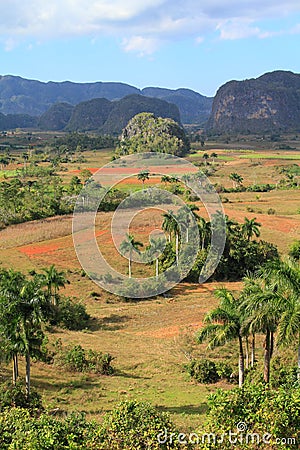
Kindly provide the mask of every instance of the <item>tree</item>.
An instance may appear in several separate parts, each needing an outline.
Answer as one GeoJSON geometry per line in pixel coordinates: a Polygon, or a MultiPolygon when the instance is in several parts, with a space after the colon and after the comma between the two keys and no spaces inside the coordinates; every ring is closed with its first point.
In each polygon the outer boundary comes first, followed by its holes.
{"type": "Polygon", "coordinates": [[[151,258],[155,257],[155,273],[156,279],[158,279],[159,273],[159,268],[158,259],[160,255],[163,251],[165,247],[165,239],[160,238],[156,238],[150,237],[150,246],[146,248],[150,257],[151,258]]]}
{"type": "Polygon", "coordinates": [[[208,339],[208,347],[212,349],[218,346],[221,346],[232,340],[237,339],[239,344],[239,386],[242,387],[244,380],[244,361],[243,338],[242,326],[244,317],[243,314],[239,308],[240,301],[234,297],[232,293],[225,288],[222,288],[215,291],[215,295],[220,301],[219,306],[205,316],[204,321],[206,325],[200,332],[197,337],[198,342],[201,343],[208,339]]]}
{"type": "Polygon", "coordinates": [[[52,305],[57,305],[58,301],[58,292],[60,287],[65,287],[66,280],[65,275],[63,271],[58,271],[53,264],[48,268],[44,268],[43,271],[44,273],[40,275],[41,280],[42,284],[47,288],[47,295],[49,300],[52,305]]]}
{"type": "Polygon", "coordinates": [[[264,350],[264,381],[269,384],[270,376],[270,362],[272,357],[274,346],[274,334],[277,328],[280,316],[282,312],[282,304],[276,291],[262,278],[248,277],[245,281],[245,286],[241,295],[242,301],[240,306],[241,310],[245,312],[246,316],[243,326],[243,330],[247,330],[250,334],[265,333],[264,350]]]}
{"type": "Polygon", "coordinates": [[[241,185],[243,181],[243,177],[237,173],[231,173],[229,176],[229,177],[233,182],[233,187],[235,188],[239,185],[241,185]]]}
{"type": "Polygon", "coordinates": [[[205,164],[206,165],[207,165],[207,161],[209,158],[209,154],[205,152],[202,156],[203,160],[204,158],[205,164]]]}
{"type": "Polygon", "coordinates": [[[129,278],[132,278],[131,269],[132,253],[134,252],[139,253],[139,247],[143,247],[143,244],[140,242],[135,240],[134,236],[130,234],[126,234],[126,239],[121,243],[120,247],[120,251],[124,254],[128,254],[129,255],[128,260],[128,264],[129,278]]]}
{"type": "Polygon", "coordinates": [[[261,271],[261,275],[268,283],[273,291],[275,291],[279,299],[281,310],[279,314],[278,329],[278,345],[288,345],[295,341],[298,343],[298,379],[300,379],[300,269],[299,262],[292,259],[287,259],[285,260],[279,260],[268,263],[261,271]]]}
{"type": "Polygon", "coordinates": [[[144,182],[149,179],[150,172],[147,170],[143,170],[139,172],[137,176],[138,180],[142,181],[144,187],[144,182]]]}
{"type": "Polygon", "coordinates": [[[246,240],[247,239],[249,242],[253,236],[259,237],[260,236],[260,232],[259,228],[261,225],[260,223],[256,222],[256,218],[250,219],[249,220],[246,216],[244,219],[244,223],[242,225],[242,232],[246,240]]]}
{"type": "Polygon", "coordinates": [[[18,355],[25,355],[26,363],[26,392],[28,399],[30,395],[30,357],[40,355],[40,349],[44,336],[41,326],[41,322],[45,320],[44,312],[48,309],[45,307],[48,302],[42,289],[36,280],[27,280],[22,273],[11,270],[2,270],[0,280],[0,334],[3,348],[5,349],[7,358],[12,358],[13,364],[13,381],[14,385],[18,376],[18,355]]]}
{"type": "Polygon", "coordinates": [[[169,210],[168,212],[163,214],[164,220],[162,225],[162,229],[168,233],[169,237],[169,242],[171,242],[172,233],[174,233],[175,239],[175,247],[176,259],[176,263],[178,266],[179,254],[179,227],[177,219],[173,212],[169,210]]]}

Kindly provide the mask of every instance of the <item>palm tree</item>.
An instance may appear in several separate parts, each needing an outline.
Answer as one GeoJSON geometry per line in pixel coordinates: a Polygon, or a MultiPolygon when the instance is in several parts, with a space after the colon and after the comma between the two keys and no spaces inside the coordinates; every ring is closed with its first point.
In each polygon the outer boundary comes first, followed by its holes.
{"type": "Polygon", "coordinates": [[[134,252],[139,253],[139,247],[143,247],[143,244],[140,242],[135,240],[134,236],[130,234],[126,234],[126,238],[120,245],[120,250],[124,255],[129,254],[128,262],[128,266],[129,278],[132,278],[131,267],[132,253],[134,252]]]}
{"type": "Polygon", "coordinates": [[[144,182],[149,179],[150,172],[147,170],[143,170],[139,172],[137,176],[138,180],[141,180],[143,184],[144,187],[144,182]]]}
{"type": "Polygon", "coordinates": [[[243,311],[246,317],[243,326],[243,331],[247,330],[250,334],[265,333],[264,350],[264,381],[269,384],[270,374],[270,362],[272,357],[274,346],[274,334],[276,331],[282,311],[282,303],[278,294],[263,278],[254,278],[248,277],[245,281],[245,286],[241,296],[242,302],[240,306],[241,311],[243,311]]]}
{"type": "Polygon", "coordinates": [[[279,319],[278,328],[278,345],[290,345],[295,339],[298,343],[298,379],[300,379],[300,267],[299,262],[292,259],[287,259],[283,261],[277,260],[268,263],[261,271],[261,276],[265,278],[269,284],[271,289],[276,290],[278,296],[282,305],[282,312],[279,319]]]}
{"type": "Polygon", "coordinates": [[[25,283],[20,292],[20,301],[18,306],[19,312],[18,329],[17,331],[20,337],[20,354],[25,355],[26,365],[26,376],[25,380],[26,386],[26,393],[28,399],[30,395],[31,366],[30,361],[31,356],[37,356],[39,355],[44,336],[43,332],[41,328],[41,324],[44,319],[44,312],[45,297],[43,292],[33,279],[25,283]]]}
{"type": "Polygon", "coordinates": [[[18,348],[19,344],[18,337],[15,333],[18,318],[17,313],[17,307],[19,299],[19,290],[23,285],[25,281],[25,277],[22,273],[11,270],[2,269],[0,273],[0,335],[2,343],[3,358],[7,363],[10,359],[12,362],[12,380],[13,384],[16,384],[19,372],[18,369],[18,348]]]}
{"type": "Polygon", "coordinates": [[[156,238],[150,237],[150,246],[146,248],[148,252],[150,257],[151,258],[155,257],[155,273],[156,279],[158,279],[159,273],[159,257],[160,255],[163,251],[165,247],[165,239],[160,238],[156,238]]]}
{"type": "Polygon", "coordinates": [[[244,223],[242,225],[242,232],[246,240],[247,239],[249,242],[253,236],[259,237],[260,236],[260,232],[259,228],[261,225],[260,223],[256,222],[256,218],[250,219],[249,220],[246,216],[244,219],[244,223]]]}
{"type": "Polygon", "coordinates": [[[243,177],[237,173],[234,172],[229,175],[230,180],[234,181],[233,182],[233,187],[235,188],[239,185],[241,185],[243,181],[243,177]]]}
{"type": "Polygon", "coordinates": [[[205,340],[209,340],[208,348],[212,349],[218,346],[221,346],[234,339],[238,339],[239,347],[239,387],[243,386],[244,378],[244,361],[243,338],[242,328],[243,320],[243,315],[239,307],[240,300],[234,297],[232,293],[225,288],[222,288],[215,291],[215,295],[220,301],[219,306],[205,316],[204,321],[206,325],[200,332],[197,338],[198,342],[201,343],[205,340]]]}
{"type": "Polygon", "coordinates": [[[167,175],[163,175],[161,178],[161,182],[165,184],[166,185],[167,183],[171,183],[171,178],[167,175]]]}
{"type": "Polygon", "coordinates": [[[175,218],[173,212],[174,211],[169,210],[168,212],[163,214],[163,218],[164,218],[162,225],[162,229],[168,233],[168,239],[170,243],[171,241],[171,236],[174,228],[174,224],[175,218]]]}
{"type": "Polygon", "coordinates": [[[23,274],[12,270],[8,271],[2,270],[0,280],[0,334],[3,346],[6,353],[6,359],[11,358],[13,363],[13,384],[15,384],[18,376],[18,355],[25,355],[26,363],[26,389],[27,397],[30,397],[30,360],[31,356],[38,356],[44,336],[41,327],[41,322],[45,320],[44,311],[46,310],[45,305],[48,301],[39,284],[34,280],[27,280],[23,274]]]}
{"type": "Polygon", "coordinates": [[[198,221],[199,235],[200,233],[201,243],[201,247],[203,251],[204,249],[206,244],[210,237],[211,229],[210,224],[211,226],[210,222],[205,220],[204,218],[200,217],[198,221]]]}
{"type": "MultiPolygon", "coordinates": [[[[191,216],[187,212],[185,207],[183,207],[179,209],[179,210],[176,217],[177,217],[179,223],[185,228],[186,234],[186,243],[189,243],[189,228],[192,222],[191,216]]],[[[199,211],[199,207],[197,205],[193,204],[189,204],[187,205],[196,220],[200,219],[199,215],[195,211],[199,211]]]]}
{"type": "Polygon", "coordinates": [[[50,301],[53,305],[57,305],[58,299],[58,292],[60,287],[64,287],[67,281],[63,271],[58,271],[53,264],[48,268],[43,269],[44,274],[40,275],[42,285],[46,286],[47,290],[47,294],[50,301]]]}

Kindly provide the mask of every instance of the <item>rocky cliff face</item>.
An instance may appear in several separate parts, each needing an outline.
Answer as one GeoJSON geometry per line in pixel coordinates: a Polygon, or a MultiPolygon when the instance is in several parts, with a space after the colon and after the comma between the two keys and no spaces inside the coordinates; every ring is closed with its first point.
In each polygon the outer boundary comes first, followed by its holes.
{"type": "Polygon", "coordinates": [[[218,91],[215,97],[212,108],[212,112],[207,125],[207,129],[216,132],[250,132],[287,131],[300,129],[300,75],[291,72],[279,71],[265,74],[259,78],[242,81],[231,81],[222,86],[218,91]]]}

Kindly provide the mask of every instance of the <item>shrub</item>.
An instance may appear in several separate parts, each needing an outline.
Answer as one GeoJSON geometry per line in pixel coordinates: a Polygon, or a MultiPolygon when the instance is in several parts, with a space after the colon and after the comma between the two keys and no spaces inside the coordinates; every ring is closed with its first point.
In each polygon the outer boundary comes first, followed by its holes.
{"type": "Polygon", "coordinates": [[[204,384],[214,383],[220,379],[217,369],[216,365],[213,361],[206,359],[202,359],[198,360],[194,359],[189,363],[185,367],[190,376],[200,383],[206,383],[204,384]]]}
{"type": "Polygon", "coordinates": [[[57,323],[63,327],[70,330],[81,330],[86,327],[90,318],[89,314],[86,311],[86,307],[81,303],[76,303],[69,298],[61,298],[58,305],[57,316],[57,323]]]}
{"type": "Polygon", "coordinates": [[[215,364],[216,366],[216,370],[219,377],[228,381],[231,381],[231,376],[233,372],[233,370],[231,366],[224,362],[219,362],[215,364]]]}
{"type": "Polygon", "coordinates": [[[97,373],[103,375],[112,375],[114,372],[113,366],[112,368],[111,363],[114,359],[112,355],[108,353],[97,352],[93,350],[89,350],[86,352],[84,348],[80,345],[76,345],[72,347],[68,347],[67,349],[63,349],[60,342],[56,346],[56,354],[54,357],[54,362],[64,367],[68,370],[72,372],[92,372],[97,373]]]}
{"type": "Polygon", "coordinates": [[[3,411],[5,408],[18,407],[24,408],[33,411],[37,409],[42,410],[42,403],[40,394],[32,389],[29,398],[27,398],[25,388],[23,384],[19,381],[14,385],[10,382],[3,383],[0,387],[0,411],[3,411]]]}
{"type": "Polygon", "coordinates": [[[147,403],[140,403],[136,401],[126,401],[119,404],[112,412],[107,414],[104,418],[100,435],[100,439],[103,443],[103,449],[133,450],[138,449],[144,450],[149,449],[153,450],[160,449],[174,449],[185,448],[178,445],[178,433],[167,414],[162,413],[147,403]],[[160,444],[158,438],[159,433],[161,435],[160,440],[160,444]],[[174,433],[171,440],[170,437],[171,433],[174,433]],[[163,443],[164,439],[168,442],[163,443]]]}
{"type": "Polygon", "coordinates": [[[290,256],[296,260],[299,261],[300,259],[300,240],[296,240],[298,241],[293,242],[290,247],[289,250],[289,256],[290,256]]]}
{"type": "Polygon", "coordinates": [[[218,438],[213,446],[202,447],[224,450],[232,450],[232,443],[228,437],[230,432],[235,433],[234,437],[239,443],[239,437],[243,434],[243,440],[238,446],[239,450],[261,448],[267,450],[271,450],[281,448],[290,449],[297,448],[297,444],[291,445],[276,443],[277,438],[280,443],[282,438],[294,439],[295,443],[299,442],[300,434],[300,412],[299,408],[300,396],[300,392],[299,388],[281,388],[274,390],[262,383],[259,383],[254,385],[245,383],[242,388],[235,388],[230,391],[225,391],[220,389],[215,393],[209,396],[208,401],[209,408],[208,419],[205,429],[202,428],[199,432],[203,437],[205,433],[212,433],[216,436],[225,436],[222,442],[218,438]],[[250,440],[247,444],[245,439],[246,433],[252,434],[255,433],[262,439],[264,434],[268,433],[269,441],[266,445],[260,442],[259,447],[250,440]],[[237,427],[238,423],[243,425],[243,433],[241,428],[237,427]]]}

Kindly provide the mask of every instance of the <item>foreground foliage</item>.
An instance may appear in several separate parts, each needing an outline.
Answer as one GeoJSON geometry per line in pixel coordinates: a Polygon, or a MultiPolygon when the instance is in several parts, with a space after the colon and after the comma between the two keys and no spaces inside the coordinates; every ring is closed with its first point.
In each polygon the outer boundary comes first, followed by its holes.
{"type": "Polygon", "coordinates": [[[72,414],[63,420],[44,413],[38,417],[30,414],[28,410],[19,408],[7,409],[0,414],[0,448],[4,450],[8,449],[45,450],[84,450],[88,449],[109,450],[163,449],[163,450],[180,448],[175,438],[178,434],[167,414],[160,412],[149,404],[132,401],[122,403],[104,417],[104,422],[100,425],[93,421],[86,421],[84,414],[72,414]],[[169,434],[174,433],[174,443],[159,444],[157,435],[165,430],[169,434]]]}

